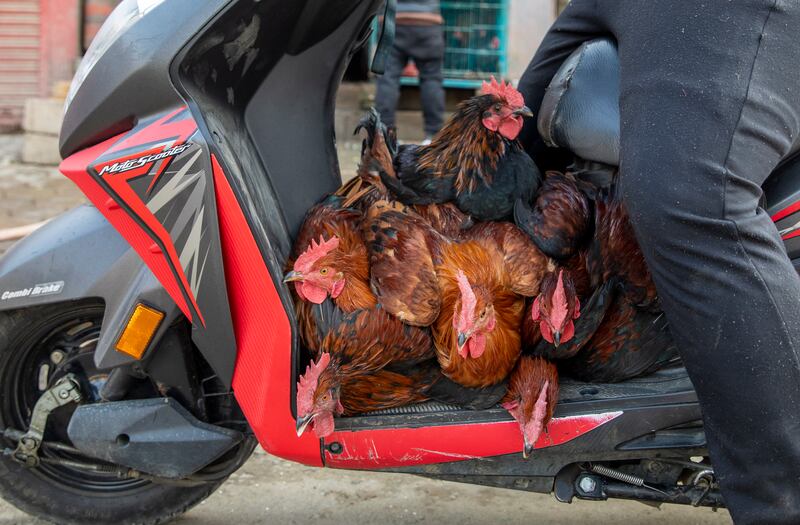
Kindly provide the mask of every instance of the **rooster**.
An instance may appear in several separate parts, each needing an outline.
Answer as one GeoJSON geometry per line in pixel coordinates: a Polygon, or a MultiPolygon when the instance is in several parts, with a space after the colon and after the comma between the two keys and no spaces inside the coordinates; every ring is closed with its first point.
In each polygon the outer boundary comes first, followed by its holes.
{"type": "Polygon", "coordinates": [[[404,322],[420,326],[431,325],[439,362],[445,375],[457,383],[470,387],[483,387],[501,382],[509,375],[520,354],[520,331],[526,298],[538,295],[541,280],[553,263],[512,223],[482,223],[465,232],[456,240],[445,237],[434,230],[412,211],[398,203],[377,202],[368,213],[364,228],[370,256],[372,286],[384,308],[404,322]]]}
{"type": "Polygon", "coordinates": [[[422,402],[430,399],[474,409],[485,409],[493,406],[505,395],[505,386],[469,389],[454,383],[443,376],[436,360],[429,331],[398,322],[380,307],[361,310],[346,314],[327,301],[312,307],[320,331],[324,333],[317,360],[309,365],[297,383],[297,432],[299,436],[311,423],[318,438],[328,437],[334,430],[334,416],[349,416],[422,402]]]}
{"type": "Polygon", "coordinates": [[[523,457],[527,458],[532,452],[539,437],[552,417],[558,398],[559,389],[558,384],[558,371],[554,364],[544,358],[523,355],[519,360],[509,379],[508,390],[503,400],[502,405],[519,424],[524,443],[523,457]]]}
{"type": "Polygon", "coordinates": [[[590,297],[585,301],[580,318],[575,324],[575,334],[568,344],[557,346],[542,340],[536,344],[534,354],[559,360],[559,368],[580,380],[594,382],[617,382],[654,371],[677,359],[676,350],[663,315],[659,310],[658,296],[621,200],[616,196],[616,186],[597,192],[595,200],[595,234],[584,256],[586,272],[594,288],[590,297]]]}
{"type": "Polygon", "coordinates": [[[297,383],[297,432],[300,436],[311,422],[315,433],[320,438],[330,435],[334,429],[334,416],[356,414],[421,402],[429,399],[425,391],[441,376],[433,359],[434,355],[429,334],[424,330],[399,323],[393,323],[391,317],[379,308],[368,309],[346,314],[330,306],[326,312],[318,317],[321,328],[325,333],[316,362],[309,365],[297,383]]]}
{"type": "Polygon", "coordinates": [[[615,183],[611,188],[599,191],[595,200],[596,212],[595,235],[586,261],[593,283],[603,283],[598,289],[605,307],[605,312],[590,337],[576,354],[562,364],[563,369],[578,379],[596,382],[616,382],[652,372],[678,359],[677,351],[662,312],[656,289],[635,236],[623,203],[618,195],[618,188],[615,183]]]}
{"type": "MultiPolygon", "coordinates": [[[[517,139],[524,116],[532,116],[521,94],[508,83],[498,83],[493,77],[491,83],[483,82],[483,93],[460,104],[457,111],[428,145],[402,145],[393,156],[394,160],[393,173],[384,166],[379,167],[380,177],[387,188],[402,202],[408,204],[424,204],[454,202],[462,212],[483,222],[511,218],[516,199],[531,201],[540,184],[540,173],[517,139]]],[[[375,134],[375,128],[367,128],[368,133],[375,134]]]]}

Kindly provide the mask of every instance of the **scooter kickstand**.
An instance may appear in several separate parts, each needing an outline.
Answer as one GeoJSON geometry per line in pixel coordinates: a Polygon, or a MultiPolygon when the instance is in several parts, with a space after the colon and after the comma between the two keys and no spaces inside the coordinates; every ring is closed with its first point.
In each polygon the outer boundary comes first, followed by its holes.
{"type": "Polygon", "coordinates": [[[9,455],[15,460],[29,467],[37,467],[40,463],[38,452],[42,444],[47,420],[51,412],[60,407],[72,403],[79,403],[83,399],[80,389],[80,385],[76,376],[72,374],[68,374],[59,380],[38,399],[34,407],[29,428],[25,434],[21,436],[15,450],[5,449],[4,454],[9,455]]]}

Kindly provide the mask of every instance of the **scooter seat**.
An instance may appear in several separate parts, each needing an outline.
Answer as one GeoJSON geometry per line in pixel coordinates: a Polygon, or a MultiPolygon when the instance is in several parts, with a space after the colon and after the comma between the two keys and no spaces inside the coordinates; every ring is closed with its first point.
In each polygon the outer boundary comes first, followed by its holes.
{"type": "Polygon", "coordinates": [[[620,133],[619,89],[620,65],[616,44],[611,39],[598,39],[584,43],[566,59],[550,83],[539,111],[538,126],[540,134],[548,145],[568,149],[582,159],[599,162],[615,166],[619,165],[620,133]]]}

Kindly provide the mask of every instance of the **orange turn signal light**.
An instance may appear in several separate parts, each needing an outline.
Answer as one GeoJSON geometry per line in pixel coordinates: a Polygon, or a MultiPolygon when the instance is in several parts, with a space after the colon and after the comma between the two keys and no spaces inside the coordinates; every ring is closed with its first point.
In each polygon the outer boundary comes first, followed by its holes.
{"type": "Polygon", "coordinates": [[[127,355],[137,360],[141,359],[149,344],[158,328],[165,317],[164,313],[139,303],[135,308],[116,344],[115,349],[119,352],[127,355]]]}

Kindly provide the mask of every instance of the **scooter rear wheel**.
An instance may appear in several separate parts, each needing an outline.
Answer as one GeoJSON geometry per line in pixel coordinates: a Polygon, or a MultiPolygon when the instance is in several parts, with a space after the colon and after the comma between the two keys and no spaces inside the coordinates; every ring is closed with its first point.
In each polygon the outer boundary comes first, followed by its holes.
{"type": "MultiPolygon", "coordinates": [[[[0,313],[0,428],[27,429],[34,404],[41,394],[67,372],[79,376],[85,397],[95,397],[107,374],[94,368],[93,355],[103,316],[103,305],[95,303],[76,303],[72,302],[0,313]]],[[[27,513],[58,523],[161,524],[180,515],[209,496],[223,481],[190,486],[163,485],[140,479],[121,479],[115,474],[98,472],[67,466],[44,463],[34,468],[29,468],[0,453],[0,497],[27,513]]],[[[75,406],[64,406],[54,411],[48,419],[45,440],[67,443],[66,426],[75,406]]],[[[63,452],[41,448],[39,456],[75,460],[80,459],[63,452]]],[[[0,438],[0,449],[16,447],[15,443],[0,438]]]]}

